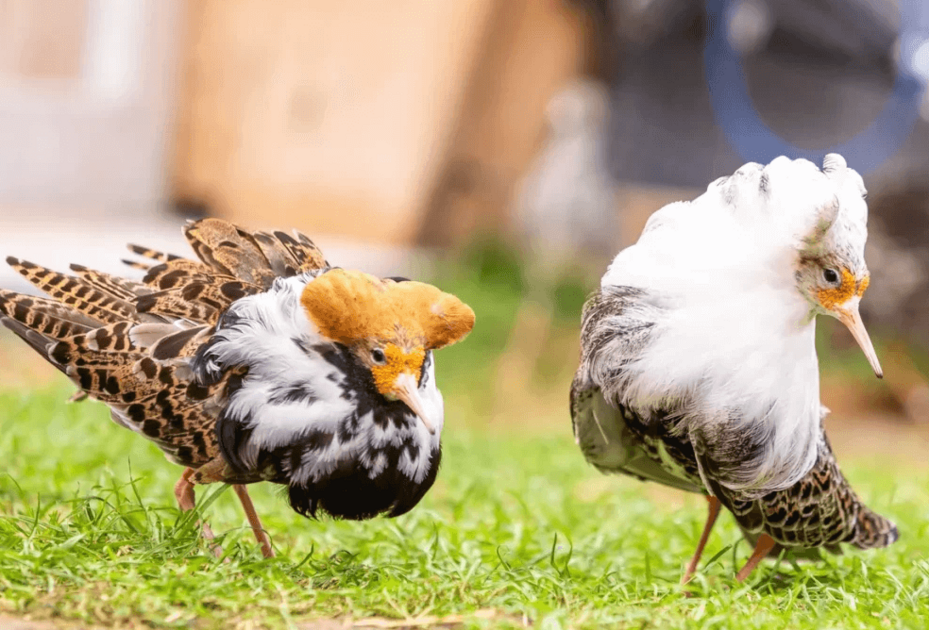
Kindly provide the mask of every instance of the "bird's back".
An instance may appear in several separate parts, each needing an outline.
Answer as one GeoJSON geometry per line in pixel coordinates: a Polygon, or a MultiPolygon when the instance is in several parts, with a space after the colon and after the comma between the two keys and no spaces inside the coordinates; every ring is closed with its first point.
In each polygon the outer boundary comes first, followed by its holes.
{"type": "Polygon", "coordinates": [[[151,439],[176,463],[197,468],[219,457],[214,427],[226,394],[228,378],[206,385],[201,384],[190,369],[191,358],[211,339],[220,316],[235,300],[267,290],[275,279],[326,267],[322,254],[308,238],[280,233],[251,233],[221,220],[207,219],[189,224],[184,231],[199,260],[190,260],[132,245],[129,250],[149,259],[151,263],[126,262],[146,272],[139,282],[72,265],[75,275],[67,275],[10,257],[7,262],[49,298],[31,296],[0,289],[0,321],[81,388],[76,399],[91,397],[109,405],[114,421],[151,439]]]}

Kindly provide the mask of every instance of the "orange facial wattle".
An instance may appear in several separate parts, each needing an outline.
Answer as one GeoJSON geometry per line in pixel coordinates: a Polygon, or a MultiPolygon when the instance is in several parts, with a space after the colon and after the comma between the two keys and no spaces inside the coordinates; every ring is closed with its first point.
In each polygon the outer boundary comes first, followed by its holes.
{"type": "Polygon", "coordinates": [[[397,378],[404,372],[411,373],[418,379],[425,357],[425,351],[421,348],[415,348],[409,352],[404,351],[394,344],[389,343],[384,348],[385,361],[383,365],[374,365],[371,369],[376,388],[383,395],[391,395],[397,378]]]}
{"type": "Polygon", "coordinates": [[[858,287],[857,294],[860,298],[863,296],[869,285],[870,281],[870,276],[865,276],[860,282],[858,287]]]}
{"type": "Polygon", "coordinates": [[[828,310],[832,310],[836,307],[846,302],[856,295],[861,296],[867,287],[868,277],[862,281],[861,286],[856,288],[856,281],[854,275],[847,269],[843,268],[841,271],[841,284],[837,287],[817,290],[817,298],[820,304],[828,310]]]}

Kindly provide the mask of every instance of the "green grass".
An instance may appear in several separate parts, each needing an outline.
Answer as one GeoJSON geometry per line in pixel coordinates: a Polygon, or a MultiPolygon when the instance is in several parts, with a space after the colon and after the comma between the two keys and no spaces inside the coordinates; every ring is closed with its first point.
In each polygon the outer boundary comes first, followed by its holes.
{"type": "Polygon", "coordinates": [[[872,507],[898,520],[903,540],[888,550],[832,557],[820,565],[765,564],[745,586],[731,579],[748,552],[731,520],[722,518],[705,556],[713,559],[691,586],[691,598],[676,584],[702,526],[703,501],[625,479],[599,476],[583,462],[565,427],[526,436],[509,431],[464,429],[461,414],[450,413],[443,468],[435,488],[413,512],[401,518],[360,523],[304,520],[291,512],[274,487],[256,487],[252,492],[280,557],[262,560],[231,492],[215,494],[219,486],[198,490],[210,503],[205,512],[226,549],[223,561],[212,557],[197,536],[195,523],[175,510],[171,486],[179,473],[152,445],[109,422],[104,407],[94,404],[64,405],[65,386],[34,394],[0,393],[3,414],[0,450],[5,464],[0,483],[0,612],[119,626],[218,627],[285,627],[306,619],[379,616],[394,618],[496,611],[493,619],[470,618],[474,627],[518,627],[525,615],[536,627],[725,628],[816,628],[923,627],[929,610],[929,508],[925,495],[929,474],[865,466],[845,466],[872,507]]]}
{"type": "MultiPolygon", "coordinates": [[[[554,312],[548,338],[514,342],[517,359],[527,349],[535,357],[522,378],[499,390],[498,358],[514,343],[509,333],[527,291],[518,262],[501,249],[480,248],[467,252],[462,263],[447,266],[438,282],[476,308],[479,323],[466,342],[440,352],[437,369],[447,408],[443,466],[435,487],[415,510],[399,519],[362,522],[309,521],[292,512],[277,487],[255,486],[251,492],[279,555],[271,561],[262,559],[233,494],[217,486],[198,488],[198,498],[226,553],[216,560],[199,538],[195,519],[176,510],[172,489],[180,472],[150,443],[110,422],[105,407],[97,403],[64,404],[71,390],[62,377],[31,391],[0,386],[0,616],[50,618],[103,626],[211,628],[299,627],[311,620],[463,616],[467,627],[520,627],[527,621],[537,628],[924,628],[929,611],[929,468],[880,453],[868,458],[842,458],[843,468],[867,503],[898,522],[902,540],[887,550],[847,553],[818,564],[766,563],[742,586],[732,578],[749,553],[730,517],[721,519],[708,547],[701,572],[685,592],[677,582],[699,536],[706,510],[703,499],[618,477],[603,477],[587,466],[571,439],[566,390],[576,363],[578,314],[590,282],[568,276],[552,288],[548,302],[554,312]]],[[[855,363],[847,378],[874,381],[860,355],[827,351],[823,359],[842,365],[855,363]]],[[[26,356],[26,349],[15,345],[7,356],[26,356]]]]}

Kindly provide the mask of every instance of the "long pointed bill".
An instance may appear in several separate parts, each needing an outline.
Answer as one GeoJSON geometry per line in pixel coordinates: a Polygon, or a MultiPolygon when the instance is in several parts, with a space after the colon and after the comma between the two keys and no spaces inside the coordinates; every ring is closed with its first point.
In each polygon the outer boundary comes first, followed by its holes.
{"type": "Polygon", "coordinates": [[[840,321],[847,326],[854,338],[861,348],[873,370],[878,378],[882,378],[884,375],[872,343],[861,318],[859,312],[858,303],[853,303],[845,307],[836,308],[835,311],[840,321]]]}
{"type": "Polygon", "coordinates": [[[418,391],[416,380],[411,373],[403,373],[395,380],[395,393],[398,399],[404,402],[420,419],[431,434],[435,434],[435,428],[426,413],[422,399],[418,391]]]}

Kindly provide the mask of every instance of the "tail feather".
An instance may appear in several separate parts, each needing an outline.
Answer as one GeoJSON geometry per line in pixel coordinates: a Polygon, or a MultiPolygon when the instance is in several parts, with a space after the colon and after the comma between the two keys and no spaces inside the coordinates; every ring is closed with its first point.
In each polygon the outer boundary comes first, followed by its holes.
{"type": "Polygon", "coordinates": [[[149,271],[154,265],[143,262],[126,259],[121,259],[122,263],[131,268],[143,271],[149,271]]]}
{"type": "Polygon", "coordinates": [[[301,272],[313,271],[326,268],[329,266],[321,250],[307,237],[301,233],[295,231],[296,239],[281,231],[277,231],[273,234],[298,262],[298,271],[301,272]]]}
{"type": "Polygon", "coordinates": [[[32,284],[65,306],[102,323],[113,323],[123,320],[136,318],[137,313],[134,305],[94,286],[81,278],[60,273],[35,264],[12,257],[8,257],[6,262],[32,284]]]}
{"type": "Polygon", "coordinates": [[[181,259],[182,257],[172,254],[163,252],[142,246],[133,244],[128,244],[127,247],[131,252],[159,263],[163,263],[181,259]]]}
{"type": "Polygon", "coordinates": [[[179,258],[138,246],[129,246],[132,251],[161,263],[148,268],[143,282],[152,291],[133,300],[139,313],[186,320],[211,326],[217,322],[220,315],[232,302],[270,287],[275,278],[291,276],[301,272],[321,269],[328,266],[321,252],[310,239],[299,233],[294,238],[282,232],[271,234],[263,232],[251,233],[230,223],[217,219],[206,219],[189,224],[184,233],[200,261],[179,258]]]}
{"type": "Polygon", "coordinates": [[[0,289],[0,316],[8,317],[56,338],[62,338],[92,329],[101,325],[99,321],[51,299],[34,296],[25,295],[6,290],[0,289]],[[72,324],[70,329],[62,329],[60,333],[53,329],[46,330],[50,321],[72,324]]]}
{"type": "Polygon", "coordinates": [[[41,356],[60,369],[49,357],[49,349],[56,341],[89,332],[101,324],[79,312],[70,309],[49,299],[24,295],[0,289],[0,323],[19,337],[37,352],[41,356]]]}
{"type": "Polygon", "coordinates": [[[202,324],[211,324],[217,321],[221,313],[220,309],[213,305],[207,304],[199,300],[188,300],[184,298],[184,294],[188,287],[195,287],[195,284],[189,284],[182,289],[162,291],[141,297],[137,303],[140,312],[156,314],[168,317],[187,320],[202,324]]]}
{"type": "Polygon", "coordinates": [[[199,258],[213,269],[221,273],[258,286],[268,287],[274,278],[275,274],[268,260],[252,234],[230,223],[217,219],[205,219],[186,226],[185,234],[191,246],[199,258]]]}
{"type": "Polygon", "coordinates": [[[131,334],[137,323],[129,321],[124,321],[94,329],[86,333],[73,336],[66,340],[77,350],[101,353],[111,353],[128,352],[135,349],[135,345],[132,339],[131,334]]]}
{"type": "Polygon", "coordinates": [[[166,384],[174,382],[173,377],[174,367],[161,365],[135,349],[119,352],[103,352],[92,350],[83,342],[72,340],[64,340],[53,345],[48,352],[50,361],[60,369],[82,390],[94,398],[108,404],[134,404],[153,398],[166,388],[166,384]]]}
{"type": "MultiPolygon", "coordinates": [[[[178,259],[149,268],[143,279],[143,283],[152,290],[165,290],[179,288],[192,281],[205,281],[218,275],[215,271],[205,264],[185,259],[178,259]]],[[[219,274],[223,277],[231,280],[233,277],[226,274],[219,274]]]]}
{"type": "Polygon", "coordinates": [[[118,277],[102,272],[90,269],[81,265],[73,264],[69,268],[80,276],[82,280],[94,287],[116,298],[127,301],[131,301],[139,295],[151,292],[150,288],[141,283],[118,277]]]}
{"type": "Polygon", "coordinates": [[[298,232],[293,236],[280,232],[250,232],[223,220],[210,218],[190,223],[183,231],[199,261],[190,260],[136,245],[128,246],[131,251],[159,263],[152,265],[131,261],[122,261],[133,267],[145,270],[144,284],[154,290],[178,289],[192,282],[208,283],[217,278],[235,280],[264,289],[270,288],[275,278],[292,276],[300,273],[324,269],[329,267],[321,250],[306,236],[298,232]]]}
{"type": "Polygon", "coordinates": [[[237,280],[232,280],[226,277],[203,278],[202,280],[190,280],[180,288],[162,291],[139,297],[136,303],[139,312],[183,319],[203,324],[215,324],[223,311],[235,301],[243,297],[260,292],[262,288],[237,280]]]}
{"type": "Polygon", "coordinates": [[[895,523],[879,515],[862,505],[858,515],[855,539],[851,541],[853,545],[861,549],[883,548],[892,544],[899,539],[899,533],[895,523]]]}
{"type": "Polygon", "coordinates": [[[273,235],[265,232],[257,232],[254,236],[255,240],[265,257],[272,271],[279,277],[290,277],[296,275],[301,268],[301,263],[281,241],[273,235]]]}

